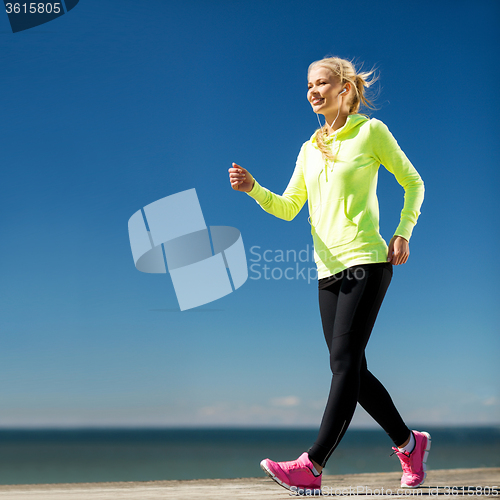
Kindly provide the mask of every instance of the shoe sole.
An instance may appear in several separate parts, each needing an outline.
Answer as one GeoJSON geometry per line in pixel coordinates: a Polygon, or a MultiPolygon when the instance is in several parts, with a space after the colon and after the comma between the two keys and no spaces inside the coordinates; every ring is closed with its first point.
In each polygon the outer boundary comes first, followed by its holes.
{"type": "Polygon", "coordinates": [[[431,437],[429,433],[425,432],[421,432],[427,439],[426,446],[423,457],[422,464],[422,468],[424,472],[424,476],[422,480],[419,484],[414,486],[406,485],[401,485],[402,488],[406,488],[410,489],[420,487],[425,481],[427,473],[426,470],[426,464],[431,446],[431,437]]]}
{"type": "Polygon", "coordinates": [[[283,487],[289,490],[291,490],[291,486],[286,483],[282,482],[276,475],[274,475],[270,469],[269,470],[266,463],[266,459],[265,458],[262,462],[261,460],[260,466],[265,473],[278,484],[283,487]]]}
{"type": "Polygon", "coordinates": [[[296,496],[301,496],[306,494],[306,490],[312,494],[307,493],[307,496],[321,496],[322,494],[321,488],[312,488],[292,486],[282,481],[268,468],[266,463],[266,459],[260,462],[260,466],[265,473],[278,484],[288,490],[292,491],[291,495],[295,493],[296,496]]]}

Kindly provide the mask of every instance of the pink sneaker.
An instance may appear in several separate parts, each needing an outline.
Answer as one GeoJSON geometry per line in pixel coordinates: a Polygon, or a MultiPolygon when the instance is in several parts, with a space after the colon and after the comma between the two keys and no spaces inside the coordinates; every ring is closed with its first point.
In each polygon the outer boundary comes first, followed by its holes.
{"type": "Polygon", "coordinates": [[[403,474],[401,480],[401,488],[415,488],[423,484],[426,477],[426,463],[431,445],[431,437],[429,433],[425,432],[412,431],[415,439],[415,445],[414,449],[411,453],[401,452],[396,448],[393,447],[394,452],[400,459],[403,470],[403,474]]]}
{"type": "Polygon", "coordinates": [[[275,481],[282,486],[288,489],[299,493],[312,494],[321,494],[321,475],[315,476],[312,472],[313,465],[306,451],[297,460],[286,462],[275,462],[268,459],[263,460],[260,464],[261,468],[275,481]],[[307,491],[299,491],[303,489],[307,491]]]}

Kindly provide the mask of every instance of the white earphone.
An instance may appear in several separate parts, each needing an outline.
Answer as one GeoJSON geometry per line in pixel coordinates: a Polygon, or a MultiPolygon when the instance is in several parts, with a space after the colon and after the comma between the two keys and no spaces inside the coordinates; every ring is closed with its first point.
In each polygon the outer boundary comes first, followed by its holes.
{"type": "Polygon", "coordinates": [[[347,88],[344,88],[338,95],[340,96],[341,95],[347,92],[347,88]]]}

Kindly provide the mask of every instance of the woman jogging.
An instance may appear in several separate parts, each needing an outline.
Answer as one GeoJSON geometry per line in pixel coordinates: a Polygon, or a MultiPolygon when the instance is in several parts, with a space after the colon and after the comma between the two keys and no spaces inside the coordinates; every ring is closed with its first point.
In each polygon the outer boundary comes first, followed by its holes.
{"type": "Polygon", "coordinates": [[[373,72],[357,73],[351,62],[339,58],[331,57],[312,63],[308,71],[308,99],[315,113],[324,116],[325,122],[301,148],[293,175],[283,195],[276,195],[260,185],[247,170],[233,163],[229,175],[232,188],[249,194],[267,212],[285,220],[293,220],[307,200],[309,210],[319,282],[319,305],[324,334],[329,351],[332,374],[331,388],[316,442],[295,461],[277,463],[265,458],[261,463],[263,470],[278,483],[288,489],[296,488],[321,489],[321,471],[346,432],[358,402],[390,436],[403,468],[402,487],[413,488],[423,484],[425,477],[425,465],[431,441],[429,433],[410,430],[403,421],[386,389],[367,368],[365,349],[385,294],[392,277],[392,266],[406,263],[409,255],[409,239],[420,212],[424,191],[423,181],[383,122],[357,114],[361,105],[371,106],[365,95],[365,89],[374,81],[373,72]],[[388,246],[379,234],[379,211],[376,190],[378,171],[381,164],[394,175],[406,192],[400,222],[388,246]]]}

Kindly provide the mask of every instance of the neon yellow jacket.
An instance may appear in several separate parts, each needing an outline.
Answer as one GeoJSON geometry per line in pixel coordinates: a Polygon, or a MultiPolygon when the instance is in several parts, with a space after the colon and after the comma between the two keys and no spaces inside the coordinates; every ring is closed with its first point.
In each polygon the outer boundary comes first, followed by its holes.
{"type": "Polygon", "coordinates": [[[257,181],[249,193],[265,211],[285,220],[292,220],[308,200],[318,278],[328,277],[354,265],[387,261],[388,246],[379,233],[379,210],[376,188],[380,163],[395,176],[398,182],[405,190],[404,204],[399,225],[394,234],[409,240],[419,215],[424,193],[424,185],[420,176],[401,149],[385,124],[376,119],[369,119],[359,114],[349,115],[345,125],[337,131],[336,141],[331,135],[327,140],[336,155],[335,162],[325,161],[316,144],[314,136],[302,145],[292,177],[283,195],[278,195],[261,186],[257,181]]]}

